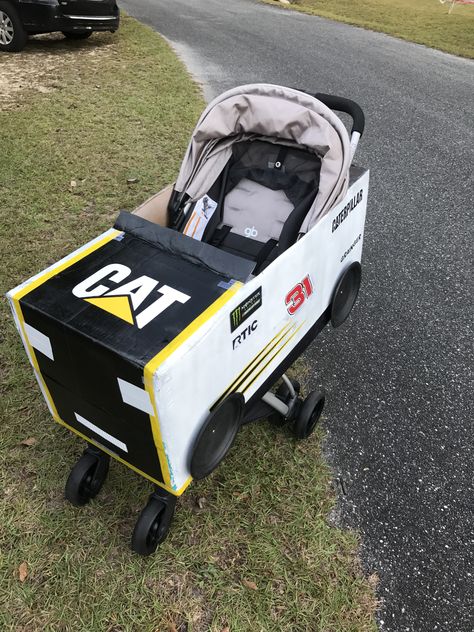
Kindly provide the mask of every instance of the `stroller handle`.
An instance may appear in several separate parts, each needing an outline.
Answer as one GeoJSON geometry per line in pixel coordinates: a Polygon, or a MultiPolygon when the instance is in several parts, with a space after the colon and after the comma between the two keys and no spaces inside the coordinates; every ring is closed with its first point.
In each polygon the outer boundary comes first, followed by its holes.
{"type": "Polygon", "coordinates": [[[351,148],[351,160],[353,159],[359,140],[363,133],[365,125],[365,116],[361,107],[355,102],[347,98],[338,96],[321,93],[311,93],[302,89],[298,90],[314,97],[320,101],[330,109],[344,112],[350,115],[353,121],[351,132],[350,146],[351,148]]]}
{"type": "Polygon", "coordinates": [[[319,100],[325,105],[331,109],[347,113],[353,118],[353,124],[351,134],[358,133],[359,137],[362,136],[365,125],[365,117],[362,108],[355,102],[349,99],[342,97],[320,93],[316,93],[312,95],[319,100]]]}

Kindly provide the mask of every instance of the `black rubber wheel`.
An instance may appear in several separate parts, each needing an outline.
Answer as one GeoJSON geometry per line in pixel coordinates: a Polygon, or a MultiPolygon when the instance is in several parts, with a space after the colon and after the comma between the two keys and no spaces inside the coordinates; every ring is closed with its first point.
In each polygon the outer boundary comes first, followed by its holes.
{"type": "Polygon", "coordinates": [[[233,393],[226,398],[216,409],[209,414],[198,435],[191,452],[190,471],[193,478],[201,479],[209,475],[220,463],[230,449],[242,422],[244,407],[244,397],[239,393],[233,393]]]}
{"type": "Polygon", "coordinates": [[[105,454],[99,456],[91,453],[85,452],[72,469],[65,485],[65,497],[69,502],[75,506],[82,506],[86,504],[98,494],[107,476],[109,468],[109,457],[105,454]]]}
{"type": "Polygon", "coordinates": [[[64,36],[68,39],[79,40],[87,39],[88,38],[92,35],[93,31],[89,30],[77,30],[75,31],[64,31],[62,32],[64,36]]]}
{"type": "Polygon", "coordinates": [[[352,310],[358,295],[361,281],[361,266],[359,262],[354,262],[344,271],[337,284],[334,292],[331,304],[331,322],[334,327],[339,327],[347,318],[352,310]]]}
{"type": "Polygon", "coordinates": [[[17,11],[13,5],[4,0],[0,0],[0,51],[11,52],[20,52],[26,45],[28,37],[17,11]]]}
{"type": "Polygon", "coordinates": [[[325,401],[325,396],[323,392],[319,391],[312,391],[307,397],[302,404],[294,423],[294,433],[297,439],[301,440],[310,436],[314,430],[323,410],[325,401]]]}
{"type": "Polygon", "coordinates": [[[164,541],[169,531],[171,519],[166,520],[166,505],[158,499],[151,499],[146,506],[145,506],[137,520],[132,536],[131,547],[133,551],[140,555],[145,556],[152,554],[156,549],[158,545],[164,541]]]}

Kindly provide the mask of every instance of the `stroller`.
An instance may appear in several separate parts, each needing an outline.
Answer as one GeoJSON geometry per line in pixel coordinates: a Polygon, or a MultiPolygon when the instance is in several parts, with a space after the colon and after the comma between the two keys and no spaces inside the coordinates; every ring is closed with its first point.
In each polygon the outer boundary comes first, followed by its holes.
{"type": "Polygon", "coordinates": [[[176,182],[130,213],[121,212],[114,227],[8,293],[16,325],[53,418],[86,440],[89,446],[71,470],[64,495],[73,505],[82,506],[97,495],[108,473],[111,456],[153,482],[155,489],[138,519],[132,537],[132,549],[143,556],[152,553],[168,534],[177,499],[192,481],[208,476],[226,456],[242,424],[270,416],[291,424],[297,440],[310,436],[324,407],[324,392],[310,392],[304,400],[299,395],[299,384],[284,373],[329,321],[337,328],[348,317],[357,297],[361,276],[361,257],[369,178],[367,170],[350,165],[365,123],[361,108],[351,100],[267,84],[237,86],[212,101],[197,123],[176,182]],[[346,112],[354,119],[351,137],[333,110],[346,112]]]}

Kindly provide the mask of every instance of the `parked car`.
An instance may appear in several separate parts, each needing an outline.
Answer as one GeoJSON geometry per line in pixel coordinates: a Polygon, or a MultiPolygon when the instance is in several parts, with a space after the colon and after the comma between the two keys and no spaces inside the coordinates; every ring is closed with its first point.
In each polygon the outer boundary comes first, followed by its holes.
{"type": "Polygon", "coordinates": [[[75,39],[87,39],[94,31],[116,31],[119,26],[119,10],[115,0],[0,0],[0,51],[15,52],[21,51],[27,43],[28,35],[60,31],[68,38],[75,39]]]}

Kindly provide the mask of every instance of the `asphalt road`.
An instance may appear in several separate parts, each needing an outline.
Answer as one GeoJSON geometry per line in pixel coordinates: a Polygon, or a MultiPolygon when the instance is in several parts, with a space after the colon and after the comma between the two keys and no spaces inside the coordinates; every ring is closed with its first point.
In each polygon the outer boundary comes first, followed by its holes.
{"type": "Polygon", "coordinates": [[[472,632],[474,628],[474,467],[472,378],[474,134],[474,63],[376,33],[246,0],[122,0],[126,10],[167,37],[204,87],[207,99],[234,85],[250,82],[274,82],[310,90],[341,94],[357,100],[364,108],[368,123],[356,161],[372,169],[363,263],[363,289],[350,321],[337,331],[324,331],[307,353],[315,369],[314,384],[323,384],[328,391],[326,452],[341,486],[337,522],[360,529],[363,540],[362,554],[366,570],[380,574],[379,596],[384,600],[378,619],[380,629],[391,632],[472,632]]]}

